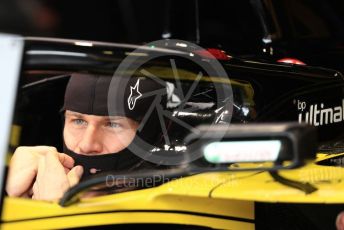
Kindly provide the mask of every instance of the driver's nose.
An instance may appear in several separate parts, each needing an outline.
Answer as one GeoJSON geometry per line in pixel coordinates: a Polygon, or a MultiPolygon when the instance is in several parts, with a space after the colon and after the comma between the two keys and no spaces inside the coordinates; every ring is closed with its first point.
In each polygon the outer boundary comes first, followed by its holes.
{"type": "Polygon", "coordinates": [[[95,126],[89,125],[85,130],[82,136],[82,138],[80,142],[79,141],[78,149],[79,153],[87,155],[88,154],[97,154],[102,153],[103,149],[103,147],[101,133],[95,126]]]}

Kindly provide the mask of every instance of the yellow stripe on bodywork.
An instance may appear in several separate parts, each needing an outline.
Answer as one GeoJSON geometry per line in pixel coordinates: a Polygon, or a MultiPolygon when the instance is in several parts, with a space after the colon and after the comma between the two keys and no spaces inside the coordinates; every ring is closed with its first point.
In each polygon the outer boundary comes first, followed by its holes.
{"type": "Polygon", "coordinates": [[[55,218],[28,221],[12,223],[6,223],[1,226],[3,230],[18,229],[61,229],[77,227],[90,226],[116,225],[117,224],[172,224],[191,225],[215,228],[216,229],[245,229],[249,230],[254,229],[254,224],[224,219],[197,216],[197,215],[175,213],[129,212],[123,213],[120,212],[116,213],[91,214],[76,216],[70,216],[55,218]]]}

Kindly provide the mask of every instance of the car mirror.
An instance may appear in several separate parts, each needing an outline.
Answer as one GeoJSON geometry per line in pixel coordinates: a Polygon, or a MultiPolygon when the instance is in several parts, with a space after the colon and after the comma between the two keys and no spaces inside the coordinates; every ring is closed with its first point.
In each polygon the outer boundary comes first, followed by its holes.
{"type": "Polygon", "coordinates": [[[270,124],[243,124],[200,126],[196,128],[197,132],[193,132],[186,137],[185,141],[188,147],[188,151],[195,152],[199,152],[201,157],[200,160],[211,166],[220,165],[228,167],[229,170],[269,170],[271,171],[283,169],[289,169],[302,166],[307,160],[315,158],[317,146],[317,135],[316,128],[305,124],[293,123],[274,123],[270,124]]]}

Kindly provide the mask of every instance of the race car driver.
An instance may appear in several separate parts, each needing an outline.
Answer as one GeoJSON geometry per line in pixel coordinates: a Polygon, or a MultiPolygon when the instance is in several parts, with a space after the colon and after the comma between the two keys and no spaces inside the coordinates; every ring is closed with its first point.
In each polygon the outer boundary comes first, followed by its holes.
{"type": "Polygon", "coordinates": [[[152,113],[151,107],[153,103],[161,103],[165,89],[161,82],[157,82],[151,79],[135,77],[133,78],[100,76],[88,74],[72,74],[66,89],[64,104],[61,112],[64,114],[64,127],[63,131],[64,147],[64,153],[59,153],[55,147],[47,146],[23,147],[17,148],[10,162],[6,191],[9,196],[20,197],[28,197],[39,200],[54,201],[60,199],[67,189],[76,184],[82,179],[96,173],[117,170],[131,170],[142,167],[145,163],[142,159],[134,154],[131,147],[137,138],[148,140],[157,136],[156,128],[151,126],[157,123],[151,115],[146,119],[147,112],[152,113]],[[147,123],[151,124],[147,131],[147,123]],[[161,96],[156,100],[157,95],[161,96]]]}

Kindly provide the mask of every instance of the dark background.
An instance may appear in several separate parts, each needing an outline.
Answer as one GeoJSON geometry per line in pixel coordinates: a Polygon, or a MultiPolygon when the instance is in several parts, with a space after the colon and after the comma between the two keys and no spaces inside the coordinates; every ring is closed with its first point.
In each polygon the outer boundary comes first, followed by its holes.
{"type": "MultiPolygon", "coordinates": [[[[2,0],[0,4],[0,31],[28,36],[42,36],[116,42],[135,43],[141,44],[145,42],[149,42],[163,38],[163,34],[170,34],[170,38],[182,39],[194,42],[198,40],[196,34],[196,0],[117,0],[88,1],[76,0],[71,1],[63,0],[2,0]]],[[[201,36],[201,44],[211,47],[218,47],[226,43],[254,44],[263,36],[261,28],[257,22],[259,21],[248,0],[218,0],[216,1],[199,1],[198,5],[199,21],[201,36]]]]}
{"type": "Polygon", "coordinates": [[[39,36],[115,42],[141,44],[165,38],[181,39],[196,42],[204,48],[221,48],[234,55],[248,55],[248,57],[259,57],[264,60],[270,60],[275,61],[284,57],[291,57],[298,58],[312,65],[321,65],[342,70],[341,64],[342,56],[333,58],[332,63],[328,63],[320,57],[315,58],[313,53],[324,56],[328,55],[327,50],[333,55],[333,48],[337,54],[344,46],[344,0],[198,0],[103,0],[99,1],[73,0],[0,0],[0,32],[14,33],[26,36],[39,36]],[[267,43],[263,40],[270,35],[271,42],[267,43]],[[274,53],[268,51],[274,48],[274,53]],[[336,61],[339,65],[333,65],[336,61]]]}
{"type": "MultiPolygon", "coordinates": [[[[44,36],[105,41],[135,43],[160,39],[164,29],[163,24],[167,22],[165,10],[170,1],[144,0],[146,1],[130,0],[113,0],[91,1],[75,0],[71,1],[65,0],[2,0],[0,4],[0,32],[17,33],[28,36],[44,36]]],[[[180,25],[188,21],[184,18],[176,17],[180,19],[180,25]]],[[[193,2],[193,0],[183,2],[183,7],[189,3],[193,2]]]]}

